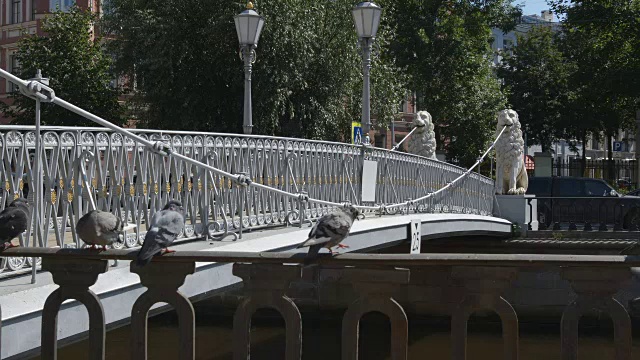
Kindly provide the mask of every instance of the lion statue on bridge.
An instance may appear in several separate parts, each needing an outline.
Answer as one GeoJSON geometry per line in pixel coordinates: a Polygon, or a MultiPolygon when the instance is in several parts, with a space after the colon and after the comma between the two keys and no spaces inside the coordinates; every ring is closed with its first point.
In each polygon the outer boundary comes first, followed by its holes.
{"type": "Polygon", "coordinates": [[[431,115],[426,111],[419,111],[413,121],[413,127],[416,129],[408,140],[408,151],[413,154],[436,160],[436,142],[434,128],[431,115]]]}
{"type": "Polygon", "coordinates": [[[508,127],[497,140],[495,149],[496,153],[496,194],[505,194],[516,195],[525,194],[528,187],[528,181],[523,154],[524,154],[524,142],[521,127],[517,113],[513,110],[509,109],[501,110],[497,115],[498,121],[496,129],[496,137],[502,130],[504,126],[508,127]]]}

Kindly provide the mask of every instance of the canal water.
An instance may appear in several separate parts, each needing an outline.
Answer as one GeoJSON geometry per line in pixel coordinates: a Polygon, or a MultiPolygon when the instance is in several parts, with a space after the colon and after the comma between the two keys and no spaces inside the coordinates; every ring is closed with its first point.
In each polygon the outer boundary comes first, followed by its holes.
{"type": "MultiPolygon", "coordinates": [[[[232,318],[207,304],[196,306],[196,360],[232,360],[232,318]]],[[[317,314],[303,314],[303,360],[340,360],[341,327],[340,316],[330,316],[322,317],[317,314]]],[[[450,341],[447,319],[410,319],[409,340],[409,360],[435,359],[450,359],[450,341]]],[[[558,322],[545,324],[522,323],[520,331],[520,360],[560,360],[560,338],[558,322]]],[[[269,311],[259,313],[252,325],[252,360],[265,360],[284,359],[285,334],[283,321],[269,311]]],[[[468,343],[468,360],[487,360],[502,359],[502,343],[499,320],[490,318],[475,318],[470,321],[468,343]]],[[[389,351],[390,329],[385,317],[380,314],[369,314],[361,321],[360,360],[390,360],[389,351]]],[[[177,320],[174,311],[152,318],[149,322],[149,359],[161,360],[178,358],[177,320]]],[[[579,360],[598,360],[613,359],[613,331],[609,324],[595,321],[582,321],[579,348],[579,360]]],[[[129,360],[130,326],[108,332],[106,342],[106,360],[129,360]]],[[[88,349],[88,341],[82,341],[60,349],[57,357],[62,360],[85,360],[88,349]]],[[[634,339],[633,358],[640,356],[640,338],[634,339]]]]}

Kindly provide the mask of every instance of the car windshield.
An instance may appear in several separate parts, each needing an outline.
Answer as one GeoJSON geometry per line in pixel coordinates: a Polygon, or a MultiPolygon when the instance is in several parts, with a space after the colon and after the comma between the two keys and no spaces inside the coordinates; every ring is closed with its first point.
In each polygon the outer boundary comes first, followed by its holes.
{"type": "Polygon", "coordinates": [[[587,196],[611,196],[611,192],[613,189],[607,184],[601,181],[593,180],[587,180],[585,183],[585,192],[587,196]]]}

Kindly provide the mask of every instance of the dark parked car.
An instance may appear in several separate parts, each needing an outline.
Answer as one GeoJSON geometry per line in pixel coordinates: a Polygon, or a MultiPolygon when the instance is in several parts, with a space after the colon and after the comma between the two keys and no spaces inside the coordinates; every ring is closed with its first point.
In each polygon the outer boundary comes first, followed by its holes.
{"type": "Polygon", "coordinates": [[[630,191],[626,196],[640,196],[640,189],[635,189],[637,190],[630,191]]]}
{"type": "Polygon", "coordinates": [[[623,197],[604,181],[599,179],[571,177],[531,177],[529,181],[528,194],[536,195],[538,206],[539,221],[542,228],[548,228],[552,224],[556,229],[562,225],[568,225],[573,228],[579,226],[596,230],[638,230],[640,226],[640,197],[627,195],[623,197]]]}

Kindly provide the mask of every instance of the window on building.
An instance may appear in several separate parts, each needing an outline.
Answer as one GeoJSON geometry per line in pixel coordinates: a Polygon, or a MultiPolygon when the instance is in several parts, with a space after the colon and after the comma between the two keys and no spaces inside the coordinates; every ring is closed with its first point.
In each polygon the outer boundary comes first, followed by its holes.
{"type": "Polygon", "coordinates": [[[68,11],[71,7],[75,5],[75,0],[50,0],[50,10],[51,12],[58,11],[68,11]]]}
{"type": "Polygon", "coordinates": [[[374,143],[375,147],[384,148],[386,147],[386,136],[383,134],[376,134],[374,138],[374,143]]]}
{"type": "Polygon", "coordinates": [[[514,42],[510,39],[503,39],[502,49],[503,53],[512,55],[513,53],[514,42]]]}
{"type": "Polygon", "coordinates": [[[401,101],[400,109],[398,110],[403,113],[407,113],[408,111],[408,102],[406,100],[402,100],[404,101],[401,101]]]}
{"type": "MultiPolygon", "coordinates": [[[[21,71],[20,64],[18,60],[17,54],[12,54],[10,55],[9,56],[9,63],[10,67],[9,71],[13,74],[19,76],[21,71]]],[[[18,86],[12,83],[11,84],[10,90],[13,91],[18,91],[18,86]]]]}
{"type": "Polygon", "coordinates": [[[22,0],[10,0],[11,2],[11,23],[14,24],[22,22],[22,0]]]}

